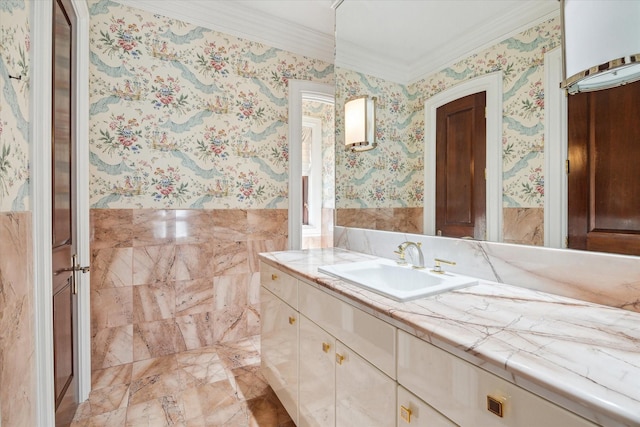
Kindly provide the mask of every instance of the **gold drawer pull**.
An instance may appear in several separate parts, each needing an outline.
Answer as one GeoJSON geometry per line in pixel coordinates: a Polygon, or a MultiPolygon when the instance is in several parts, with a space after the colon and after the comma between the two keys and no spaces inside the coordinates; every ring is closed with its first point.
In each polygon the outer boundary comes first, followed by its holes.
{"type": "Polygon", "coordinates": [[[504,403],[504,399],[498,398],[488,395],[487,398],[487,410],[497,416],[503,418],[504,403]]]}
{"type": "Polygon", "coordinates": [[[292,325],[294,325],[296,320],[295,317],[291,316],[290,316],[288,320],[289,320],[289,324],[292,325]]]}
{"type": "Polygon", "coordinates": [[[400,415],[401,419],[405,421],[406,423],[410,423],[411,421],[411,417],[412,413],[411,409],[401,405],[400,410],[400,415]]]}
{"type": "Polygon", "coordinates": [[[338,353],[336,353],[336,361],[339,365],[343,365],[342,364],[345,359],[345,356],[342,355],[338,353]]]}
{"type": "Polygon", "coordinates": [[[322,348],[323,352],[327,353],[329,352],[331,347],[329,343],[322,342],[322,348]]]}
{"type": "Polygon", "coordinates": [[[276,274],[272,274],[271,277],[272,280],[274,281],[278,279],[278,276],[276,274]]]}

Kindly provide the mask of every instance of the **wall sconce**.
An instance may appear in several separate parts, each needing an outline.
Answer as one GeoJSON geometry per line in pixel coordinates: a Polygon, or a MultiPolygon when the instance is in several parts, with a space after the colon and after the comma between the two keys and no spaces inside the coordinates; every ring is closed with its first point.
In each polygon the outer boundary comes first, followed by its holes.
{"type": "Polygon", "coordinates": [[[345,149],[357,152],[371,150],[377,146],[375,139],[375,103],[376,97],[363,96],[359,96],[348,99],[345,103],[345,149]]]}
{"type": "Polygon", "coordinates": [[[561,87],[566,88],[569,94],[610,88],[632,82],[640,79],[640,1],[612,0],[585,1],[579,0],[561,0],[562,37],[564,66],[564,80],[561,87]]]}

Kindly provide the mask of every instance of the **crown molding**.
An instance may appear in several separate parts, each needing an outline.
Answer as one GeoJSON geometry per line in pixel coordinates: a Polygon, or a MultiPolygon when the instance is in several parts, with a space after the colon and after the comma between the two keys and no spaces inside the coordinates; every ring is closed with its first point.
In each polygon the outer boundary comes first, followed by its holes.
{"type": "Polygon", "coordinates": [[[473,54],[484,50],[547,20],[559,15],[559,8],[555,2],[543,3],[523,3],[523,6],[515,9],[504,15],[498,21],[492,21],[458,38],[451,40],[426,57],[413,64],[407,74],[409,83],[413,82],[443,69],[473,54]]]}
{"type": "Polygon", "coordinates": [[[362,49],[362,47],[340,41],[336,51],[335,66],[352,70],[402,84],[407,85],[441,70],[477,52],[481,51],[531,27],[559,15],[559,7],[556,1],[542,2],[527,2],[523,1],[521,6],[513,9],[496,20],[485,23],[472,31],[466,32],[464,36],[449,40],[427,55],[412,63],[406,63],[390,60],[378,51],[362,49]]]}
{"type": "Polygon", "coordinates": [[[185,8],[185,2],[176,0],[172,1],[142,0],[115,0],[120,4],[180,20],[195,25],[260,43],[286,51],[332,63],[334,59],[334,39],[333,34],[326,34],[275,16],[229,1],[190,0],[185,8]]]}

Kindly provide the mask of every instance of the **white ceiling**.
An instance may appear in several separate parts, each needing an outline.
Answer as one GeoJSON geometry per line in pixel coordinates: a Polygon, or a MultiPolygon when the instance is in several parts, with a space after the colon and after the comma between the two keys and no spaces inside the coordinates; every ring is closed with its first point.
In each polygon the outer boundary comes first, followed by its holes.
{"type": "MultiPolygon", "coordinates": [[[[364,72],[401,83],[406,83],[436,71],[473,52],[559,13],[559,0],[344,0],[337,10],[337,44],[335,61],[337,65],[364,72]]],[[[186,21],[194,24],[329,62],[334,62],[334,0],[117,0],[121,3],[186,21]]]]}

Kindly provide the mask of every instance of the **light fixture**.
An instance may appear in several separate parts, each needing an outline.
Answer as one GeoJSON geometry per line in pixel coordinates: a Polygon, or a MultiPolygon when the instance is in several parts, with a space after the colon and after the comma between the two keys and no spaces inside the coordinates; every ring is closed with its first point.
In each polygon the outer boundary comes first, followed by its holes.
{"type": "Polygon", "coordinates": [[[375,102],[376,98],[365,95],[350,98],[345,101],[345,149],[353,151],[366,151],[374,148],[378,145],[375,141],[375,102]]]}
{"type": "Polygon", "coordinates": [[[564,64],[564,80],[561,86],[571,94],[610,88],[632,82],[640,79],[640,1],[632,0],[561,0],[562,37],[564,64]]]}

